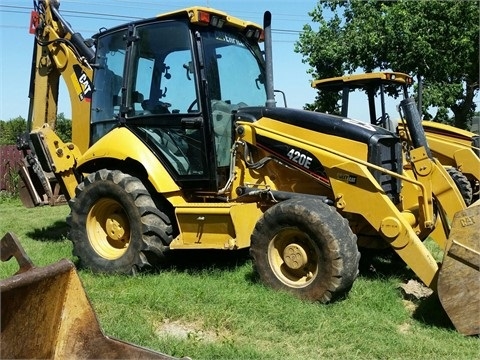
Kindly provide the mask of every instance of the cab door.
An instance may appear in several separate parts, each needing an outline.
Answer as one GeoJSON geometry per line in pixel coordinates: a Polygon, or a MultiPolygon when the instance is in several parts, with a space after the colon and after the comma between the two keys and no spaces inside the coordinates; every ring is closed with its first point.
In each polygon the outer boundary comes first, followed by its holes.
{"type": "Polygon", "coordinates": [[[207,109],[201,109],[201,92],[196,75],[195,59],[190,31],[187,22],[170,20],[161,22],[155,21],[140,23],[134,30],[134,42],[130,51],[128,93],[126,101],[125,125],[149,146],[163,164],[172,177],[181,187],[202,190],[214,190],[215,163],[210,160],[211,149],[209,143],[210,133],[208,122],[207,109]]]}

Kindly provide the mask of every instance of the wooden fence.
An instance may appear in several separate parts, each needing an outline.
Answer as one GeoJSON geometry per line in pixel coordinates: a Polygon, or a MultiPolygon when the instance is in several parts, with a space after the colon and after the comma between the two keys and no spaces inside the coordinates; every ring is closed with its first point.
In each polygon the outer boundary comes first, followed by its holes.
{"type": "Polygon", "coordinates": [[[18,172],[23,160],[23,156],[22,152],[17,149],[16,145],[0,145],[0,191],[15,192],[18,190],[18,181],[19,177],[18,172]]]}

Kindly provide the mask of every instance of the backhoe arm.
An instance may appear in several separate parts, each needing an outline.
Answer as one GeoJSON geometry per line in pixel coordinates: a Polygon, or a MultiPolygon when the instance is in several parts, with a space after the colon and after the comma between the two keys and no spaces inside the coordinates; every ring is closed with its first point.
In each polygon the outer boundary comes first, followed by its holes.
{"type": "Polygon", "coordinates": [[[88,146],[88,132],[91,95],[93,90],[93,86],[91,81],[93,73],[91,66],[94,60],[94,51],[86,45],[82,36],[74,32],[58,12],[59,2],[50,0],[40,0],[36,6],[36,14],[33,18],[38,20],[32,21],[31,30],[35,35],[35,68],[32,72],[31,87],[33,91],[33,108],[30,112],[32,116],[30,130],[35,130],[47,123],[55,130],[56,115],[58,96],[58,83],[60,74],[67,86],[72,109],[72,141],[84,152],[88,146]]]}
{"type": "Polygon", "coordinates": [[[45,204],[52,205],[63,202],[63,195],[68,199],[73,196],[77,181],[77,177],[74,171],[76,160],[89,146],[90,105],[93,88],[92,83],[94,52],[86,43],[82,36],[74,31],[58,12],[59,2],[52,0],[34,1],[30,31],[35,36],[30,87],[30,105],[28,121],[28,135],[18,147],[25,150],[25,165],[20,174],[25,185],[21,191],[21,197],[24,204],[29,207],[45,204]],[[72,143],[64,144],[54,132],[56,126],[60,76],[62,76],[68,91],[72,110],[72,143]]]}

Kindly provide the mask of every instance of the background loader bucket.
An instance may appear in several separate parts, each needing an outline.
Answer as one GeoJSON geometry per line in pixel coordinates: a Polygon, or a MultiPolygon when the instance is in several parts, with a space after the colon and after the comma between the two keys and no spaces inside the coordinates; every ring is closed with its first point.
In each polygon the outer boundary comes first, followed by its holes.
{"type": "Polygon", "coordinates": [[[480,241],[479,237],[480,215],[480,202],[478,201],[468,208],[457,213],[453,219],[452,226],[437,284],[438,295],[443,307],[454,325],[459,332],[466,335],[473,335],[480,334],[480,241]]]}
{"type": "Polygon", "coordinates": [[[123,358],[173,359],[175,358],[105,336],[101,330],[95,314],[86,295],[73,263],[65,259],[45,267],[33,267],[14,235],[8,232],[1,240],[1,257],[3,262],[15,256],[20,266],[19,272],[10,278],[0,281],[1,295],[1,334],[0,338],[1,358],[41,358],[74,359],[83,358],[108,359],[123,358]]]}

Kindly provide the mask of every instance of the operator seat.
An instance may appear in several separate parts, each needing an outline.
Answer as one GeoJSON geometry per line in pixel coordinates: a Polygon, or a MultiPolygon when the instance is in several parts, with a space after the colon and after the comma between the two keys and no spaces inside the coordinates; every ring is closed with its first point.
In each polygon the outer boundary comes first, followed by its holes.
{"type": "Polygon", "coordinates": [[[230,165],[230,153],[233,143],[233,111],[235,111],[242,107],[246,107],[246,103],[232,104],[227,101],[217,100],[212,100],[211,104],[212,108],[213,127],[214,129],[216,150],[217,162],[217,166],[221,167],[230,165]]]}

